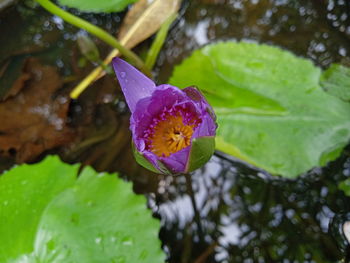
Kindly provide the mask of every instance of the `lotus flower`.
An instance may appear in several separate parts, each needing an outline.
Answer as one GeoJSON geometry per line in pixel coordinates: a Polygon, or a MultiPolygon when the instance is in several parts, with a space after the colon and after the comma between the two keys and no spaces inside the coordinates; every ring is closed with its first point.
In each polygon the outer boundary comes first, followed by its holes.
{"type": "Polygon", "coordinates": [[[205,99],[196,87],[188,87],[182,90],[176,87],[166,84],[156,86],[154,82],[126,62],[118,58],[114,58],[112,63],[116,74],[130,110],[131,111],[130,128],[132,135],[134,154],[138,163],[152,171],[164,174],[176,174],[187,173],[200,167],[208,161],[214,152],[216,127],[215,116],[212,108],[205,99]]]}

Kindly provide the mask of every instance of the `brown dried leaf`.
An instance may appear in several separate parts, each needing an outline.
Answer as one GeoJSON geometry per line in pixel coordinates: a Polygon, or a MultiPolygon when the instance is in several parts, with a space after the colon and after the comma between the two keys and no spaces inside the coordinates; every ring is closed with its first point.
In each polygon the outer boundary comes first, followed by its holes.
{"type": "Polygon", "coordinates": [[[25,82],[31,78],[30,74],[24,72],[15,80],[12,86],[7,92],[3,98],[0,99],[2,100],[6,100],[9,98],[14,96],[18,94],[24,86],[25,82]]]}
{"type": "Polygon", "coordinates": [[[55,68],[48,66],[43,66],[35,59],[31,58],[26,61],[23,71],[23,75],[19,77],[18,84],[25,86],[15,88],[22,91],[0,104],[0,118],[1,122],[0,131],[0,158],[14,158],[18,163],[33,160],[44,151],[60,146],[67,143],[73,139],[73,132],[66,126],[66,122],[69,100],[66,96],[55,96],[56,91],[62,86],[62,82],[55,68]],[[27,81],[20,81],[26,76],[27,81]]]}
{"type": "Polygon", "coordinates": [[[127,13],[122,22],[121,28],[119,30],[118,35],[117,35],[119,40],[121,40],[135,23],[146,9],[152,4],[152,2],[145,0],[140,0],[134,4],[127,13]]]}
{"type": "Polygon", "coordinates": [[[118,37],[125,46],[131,48],[148,38],[159,30],[160,26],[164,23],[169,16],[177,12],[180,8],[181,0],[155,0],[151,2],[147,0],[141,0],[135,3],[124,19],[123,24],[119,32],[118,37]]]}
{"type": "Polygon", "coordinates": [[[12,57],[6,60],[2,65],[0,71],[0,101],[5,100],[10,97],[16,95],[20,90],[23,85],[22,82],[25,82],[28,78],[29,74],[23,74],[22,71],[25,64],[25,57],[12,57]]]}

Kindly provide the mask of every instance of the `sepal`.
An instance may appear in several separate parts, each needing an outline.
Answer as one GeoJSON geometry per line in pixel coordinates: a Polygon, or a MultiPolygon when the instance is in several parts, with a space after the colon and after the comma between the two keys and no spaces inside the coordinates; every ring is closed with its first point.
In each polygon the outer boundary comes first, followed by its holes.
{"type": "Polygon", "coordinates": [[[186,173],[193,171],[199,168],[209,161],[215,150],[215,136],[206,136],[204,137],[194,138],[192,141],[191,148],[186,166],[186,173]]]}

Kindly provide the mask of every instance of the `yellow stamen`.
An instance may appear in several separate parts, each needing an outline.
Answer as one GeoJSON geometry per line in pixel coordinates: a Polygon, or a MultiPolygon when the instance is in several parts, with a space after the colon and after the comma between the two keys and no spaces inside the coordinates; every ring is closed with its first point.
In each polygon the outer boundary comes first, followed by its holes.
{"type": "Polygon", "coordinates": [[[164,120],[159,122],[156,126],[152,135],[149,139],[151,142],[150,147],[152,152],[158,156],[163,156],[167,157],[171,154],[177,152],[190,145],[193,132],[194,125],[184,125],[182,116],[179,114],[174,116],[169,116],[164,120]]]}

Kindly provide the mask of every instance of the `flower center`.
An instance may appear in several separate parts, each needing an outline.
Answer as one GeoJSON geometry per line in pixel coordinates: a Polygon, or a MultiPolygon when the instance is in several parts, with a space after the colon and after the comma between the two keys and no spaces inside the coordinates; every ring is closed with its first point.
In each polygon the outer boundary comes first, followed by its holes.
{"type": "Polygon", "coordinates": [[[162,116],[161,120],[155,119],[151,126],[152,130],[149,134],[146,139],[146,147],[155,154],[160,157],[167,157],[172,154],[177,152],[190,145],[192,136],[194,129],[198,124],[199,122],[197,118],[191,119],[193,120],[185,124],[182,114],[178,113],[174,115],[169,113],[162,116]]]}

